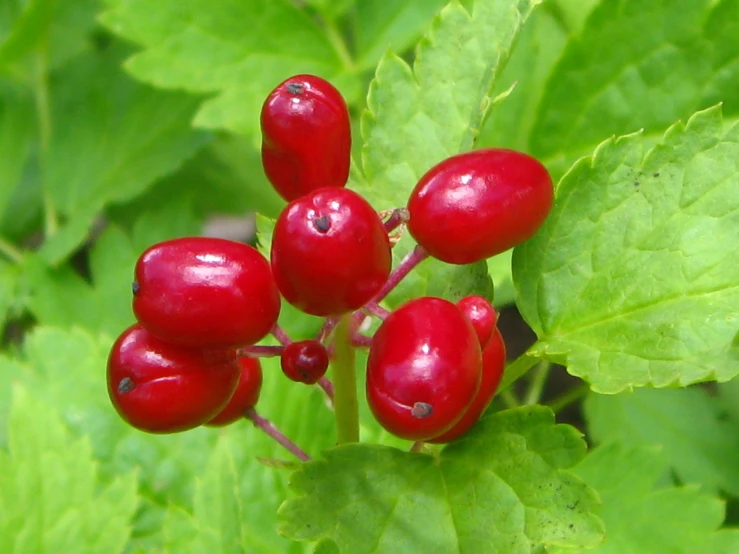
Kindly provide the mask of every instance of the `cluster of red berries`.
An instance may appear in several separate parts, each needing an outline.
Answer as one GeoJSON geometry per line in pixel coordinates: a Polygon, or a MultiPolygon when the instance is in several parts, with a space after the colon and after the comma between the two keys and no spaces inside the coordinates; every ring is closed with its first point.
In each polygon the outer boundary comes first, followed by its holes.
{"type": "Polygon", "coordinates": [[[378,422],[394,435],[415,441],[446,442],[465,434],[490,403],[504,371],[505,345],[496,325],[496,313],[489,300],[473,295],[454,303],[435,297],[415,298],[389,313],[378,304],[411,268],[429,255],[451,264],[468,264],[496,255],[530,238],[545,220],[553,200],[552,180],[544,167],[529,155],[505,149],[483,149],[452,157],[429,169],[412,191],[407,206],[381,216],[362,196],[344,187],[348,179],[351,147],[350,117],[340,93],[324,79],[302,74],[280,84],[269,96],[262,109],[262,161],[267,178],[288,203],[275,224],[269,261],[249,245],[213,238],[181,238],[154,245],[141,256],[135,270],[133,309],[139,323],[126,330],[113,346],[108,365],[108,385],[112,402],[123,418],[135,427],[152,432],[175,432],[199,426],[226,424],[254,411],[262,383],[259,355],[280,355],[283,372],[293,381],[321,384],[330,394],[331,386],[324,376],[333,350],[332,333],[340,317],[347,317],[351,344],[370,347],[367,368],[367,401],[378,422]],[[281,298],[308,314],[327,318],[318,337],[293,343],[277,325],[281,298]],[[390,252],[404,226],[419,245],[394,271],[390,252]],[[384,320],[371,338],[361,333],[362,322],[373,314],[384,320]],[[254,346],[272,332],[281,346],[254,346]]]}

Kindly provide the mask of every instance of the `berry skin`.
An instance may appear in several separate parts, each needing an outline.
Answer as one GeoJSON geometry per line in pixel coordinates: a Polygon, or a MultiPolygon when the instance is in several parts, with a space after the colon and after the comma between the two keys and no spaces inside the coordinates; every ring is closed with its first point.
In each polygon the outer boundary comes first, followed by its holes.
{"type": "Polygon", "coordinates": [[[133,309],[138,321],[153,334],[170,343],[197,348],[231,348],[255,343],[267,335],[276,322],[280,309],[280,297],[268,261],[256,250],[247,244],[216,238],[192,237],[171,240],[154,245],[144,252],[136,264],[134,288],[133,309]]]}
{"type": "Polygon", "coordinates": [[[222,410],[234,393],[239,377],[240,369],[235,352],[222,350],[212,351],[179,347],[160,340],[145,329],[138,323],[125,330],[115,343],[109,355],[107,373],[108,392],[113,405],[124,420],[134,427],[150,433],[170,433],[188,430],[206,423],[222,410]]]}
{"type": "Polygon", "coordinates": [[[371,344],[367,367],[367,397],[370,408],[378,422],[388,431],[399,437],[410,440],[426,440],[443,434],[459,421],[472,402],[480,386],[482,373],[482,357],[479,342],[471,324],[453,303],[438,298],[422,297],[408,302],[391,313],[376,331],[371,344]]]}
{"type": "Polygon", "coordinates": [[[328,367],[329,361],[328,353],[325,347],[319,342],[315,340],[304,340],[306,341],[294,342],[285,347],[281,356],[281,366],[284,373],[287,377],[293,381],[308,384],[315,384],[326,372],[328,367]]]}
{"type": "Polygon", "coordinates": [[[263,379],[261,365],[258,359],[254,358],[243,357],[239,359],[240,371],[239,379],[234,393],[226,406],[213,418],[209,420],[206,426],[225,426],[243,418],[246,412],[257,404],[261,390],[263,379]]]}
{"type": "Polygon", "coordinates": [[[271,261],[275,280],[281,293],[287,301],[306,313],[319,316],[339,315],[359,308],[372,298],[387,280],[391,266],[391,253],[389,239],[380,218],[368,202],[351,190],[339,188],[322,188],[293,201],[283,210],[276,223],[272,240],[271,261]]]}
{"type": "Polygon", "coordinates": [[[453,156],[433,167],[420,179],[410,196],[408,206],[409,215],[408,230],[415,240],[435,258],[451,264],[468,264],[499,254],[531,238],[543,223],[551,208],[553,200],[553,185],[550,175],[542,164],[527,154],[505,149],[483,149],[453,156]]]}
{"type": "Polygon", "coordinates": [[[482,372],[482,379],[480,388],[472,403],[463,416],[461,420],[445,433],[426,442],[434,443],[445,443],[456,439],[467,433],[477,421],[491,403],[503,375],[505,366],[506,351],[502,335],[496,327],[489,342],[483,351],[482,372]]]}
{"type": "Polygon", "coordinates": [[[351,153],[351,134],[350,119],[346,103],[338,90],[325,80],[313,75],[298,75],[286,80],[275,88],[264,103],[261,114],[262,142],[262,161],[266,176],[280,195],[288,202],[321,187],[344,187],[348,179],[351,153]]]}
{"type": "Polygon", "coordinates": [[[470,321],[475,329],[482,348],[483,350],[492,336],[497,323],[497,314],[492,304],[486,299],[480,296],[473,295],[462,298],[457,302],[457,306],[470,321]]]}

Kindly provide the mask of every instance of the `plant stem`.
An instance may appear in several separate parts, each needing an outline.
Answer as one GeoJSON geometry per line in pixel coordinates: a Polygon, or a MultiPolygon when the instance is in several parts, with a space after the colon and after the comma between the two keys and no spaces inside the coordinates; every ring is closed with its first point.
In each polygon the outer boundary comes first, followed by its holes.
{"type": "Polygon", "coordinates": [[[324,376],[320,378],[317,384],[325,393],[333,403],[334,395],[334,387],[332,382],[324,376]]]}
{"type": "Polygon", "coordinates": [[[359,422],[356,383],[355,353],[351,343],[352,326],[350,314],[342,317],[337,327],[333,340],[334,352],[334,357],[332,361],[332,370],[334,390],[334,407],[337,426],[337,441],[339,445],[359,441],[359,422]]]}
{"type": "Polygon", "coordinates": [[[423,451],[424,445],[425,443],[422,441],[417,441],[412,444],[412,445],[409,450],[409,452],[414,452],[419,453],[423,451]]]}
{"type": "Polygon", "coordinates": [[[509,409],[515,408],[520,406],[520,402],[515,393],[509,387],[499,392],[498,395],[501,400],[505,405],[506,408],[509,409]]]}
{"type": "Polygon", "coordinates": [[[527,353],[524,353],[512,363],[507,366],[498,390],[502,391],[506,389],[514,382],[522,376],[539,361],[539,359],[527,353]]]}
{"type": "Polygon", "coordinates": [[[409,214],[407,208],[397,208],[391,211],[390,216],[383,224],[387,233],[389,234],[401,225],[408,222],[409,218],[409,214]]]}
{"type": "Polygon", "coordinates": [[[280,356],[285,348],[282,346],[271,346],[254,345],[238,349],[238,355],[242,357],[258,358],[261,357],[275,357],[280,356]]]}
{"type": "Polygon", "coordinates": [[[424,260],[429,257],[428,252],[419,245],[415,245],[417,246],[410,252],[406,256],[390,274],[388,279],[380,290],[371,301],[377,304],[383,300],[399,283],[411,271],[424,260]]]}
{"type": "Polygon", "coordinates": [[[308,461],[312,458],[291,441],[281,432],[267,419],[261,416],[252,408],[246,412],[245,417],[251,421],[257,427],[302,461],[308,461]]]}
{"type": "Polygon", "coordinates": [[[550,371],[551,365],[548,361],[541,361],[537,366],[534,372],[528,387],[524,404],[531,405],[539,403],[550,371]]]}
{"type": "Polygon", "coordinates": [[[362,310],[369,314],[374,316],[382,320],[384,320],[390,313],[389,311],[372,300],[363,306],[362,310]]]}
{"type": "Polygon", "coordinates": [[[270,332],[278,341],[281,345],[285,346],[290,345],[292,341],[285,331],[276,323],[270,332]]]}
{"type": "Polygon", "coordinates": [[[7,258],[12,262],[16,263],[20,263],[23,259],[23,255],[22,251],[9,242],[1,238],[0,239],[0,254],[4,255],[7,258]]]}
{"type": "Polygon", "coordinates": [[[584,383],[568,390],[558,397],[552,400],[547,406],[554,412],[557,413],[571,404],[585,396],[590,389],[588,383],[584,383]]]}
{"type": "MultiPolygon", "coordinates": [[[[46,167],[52,132],[52,121],[49,97],[48,67],[46,45],[42,44],[33,59],[33,87],[38,125],[40,149],[39,161],[42,177],[46,172],[46,167]]],[[[45,220],[45,235],[47,239],[55,234],[58,228],[58,216],[52,199],[44,183],[43,201],[45,220]]]]}
{"type": "Polygon", "coordinates": [[[355,63],[347,47],[346,41],[333,21],[325,20],[324,25],[326,36],[333,47],[339,58],[341,60],[345,70],[349,73],[353,73],[355,70],[355,63]]]}

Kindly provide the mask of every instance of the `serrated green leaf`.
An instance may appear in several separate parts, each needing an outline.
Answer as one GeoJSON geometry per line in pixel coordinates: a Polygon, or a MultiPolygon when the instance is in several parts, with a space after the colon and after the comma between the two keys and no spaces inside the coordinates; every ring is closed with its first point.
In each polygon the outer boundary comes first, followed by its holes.
{"type": "Polygon", "coordinates": [[[600,492],[603,502],[601,514],[606,526],[607,540],[595,550],[573,549],[553,549],[557,553],[593,552],[599,554],[622,554],[626,552],[637,552],[641,554],[693,554],[697,552],[715,554],[730,554],[739,544],[739,532],[735,530],[718,530],[724,518],[724,504],[717,498],[700,492],[695,487],[660,487],[657,482],[667,469],[666,457],[654,449],[646,447],[626,447],[618,443],[594,449],[574,471],[589,484],[600,492]]]}
{"type": "Polygon", "coordinates": [[[427,27],[432,18],[445,4],[447,0],[407,0],[392,2],[384,0],[365,0],[358,3],[353,16],[355,48],[357,52],[358,64],[360,68],[372,68],[387,50],[401,53],[414,43],[427,27]]]}
{"type": "Polygon", "coordinates": [[[51,91],[51,114],[54,124],[47,155],[43,158],[44,170],[44,189],[52,206],[62,220],[67,222],[46,243],[41,250],[42,256],[51,263],[58,263],[84,239],[95,217],[106,203],[126,201],[140,194],[158,178],[174,169],[203,145],[207,136],[190,130],[190,122],[198,101],[181,93],[164,93],[136,83],[119,70],[120,51],[114,48],[101,54],[81,56],[66,68],[51,91]]]}
{"type": "Polygon", "coordinates": [[[739,24],[739,3],[735,0],[702,0],[683,4],[658,0],[602,1],[591,13],[580,36],[570,42],[546,86],[546,91],[538,109],[537,120],[531,133],[530,151],[558,172],[568,167],[575,159],[589,152],[601,141],[613,134],[626,134],[643,128],[655,141],[675,121],[722,101],[726,115],[735,116],[739,111],[739,56],[735,40],[739,24]]]}
{"type": "Polygon", "coordinates": [[[404,452],[391,448],[363,444],[342,446],[325,452],[326,459],[305,464],[291,476],[291,487],[300,495],[288,501],[280,508],[281,532],[296,540],[334,540],[340,552],[486,552],[527,553],[539,545],[572,545],[593,546],[601,540],[601,523],[591,512],[597,505],[594,493],[565,471],[584,456],[585,445],[574,428],[554,424],[552,413],[545,408],[526,407],[485,417],[464,439],[447,447],[438,457],[404,452]]]}
{"type": "Polygon", "coordinates": [[[259,128],[258,115],[264,99],[276,84],[293,74],[312,73],[331,79],[342,71],[341,61],[319,26],[304,13],[287,0],[216,0],[206,3],[197,1],[165,0],[153,4],[145,0],[126,1],[108,0],[110,9],[101,16],[101,21],[111,30],[146,48],[127,62],[126,67],[137,78],[161,88],[177,88],[199,93],[216,93],[215,97],[205,102],[196,118],[196,123],[202,127],[226,129],[252,135],[257,133],[259,128]]]}
{"type": "Polygon", "coordinates": [[[591,158],[582,159],[559,184],[554,209],[538,234],[513,252],[513,272],[521,313],[540,338],[531,353],[566,365],[570,373],[586,379],[597,392],[614,393],[632,387],[650,385],[658,387],[714,379],[724,382],[739,373],[739,357],[731,353],[731,343],[739,325],[739,266],[735,262],[739,249],[739,125],[724,125],[719,107],[692,116],[687,125],[675,124],[660,144],[644,156],[642,136],[634,135],[604,142],[591,158]]]}
{"type": "Polygon", "coordinates": [[[680,481],[690,484],[700,484],[708,491],[714,493],[720,490],[739,497],[739,468],[735,462],[739,457],[739,420],[727,420],[721,405],[703,389],[691,388],[678,390],[664,390],[642,389],[611,396],[592,394],[586,400],[585,407],[589,430],[594,441],[601,443],[617,441],[625,445],[660,445],[680,481]]]}
{"type": "Polygon", "coordinates": [[[86,439],[74,440],[52,408],[31,396],[19,386],[15,391],[9,424],[8,452],[0,451],[0,469],[4,478],[0,481],[0,551],[20,554],[40,552],[77,552],[81,553],[122,552],[130,532],[130,523],[136,508],[136,476],[131,472],[118,478],[98,492],[97,471],[89,443],[86,439]]]}

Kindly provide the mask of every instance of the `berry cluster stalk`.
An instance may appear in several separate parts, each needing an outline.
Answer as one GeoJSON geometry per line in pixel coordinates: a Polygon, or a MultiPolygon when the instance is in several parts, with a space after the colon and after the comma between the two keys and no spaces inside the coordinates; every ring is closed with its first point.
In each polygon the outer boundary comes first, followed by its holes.
{"type": "Polygon", "coordinates": [[[356,385],[355,352],[351,342],[352,331],[351,326],[351,315],[342,316],[336,329],[333,342],[334,348],[334,357],[332,361],[332,367],[334,394],[334,407],[337,426],[337,441],[339,445],[359,441],[359,426],[358,405],[356,385]]]}

